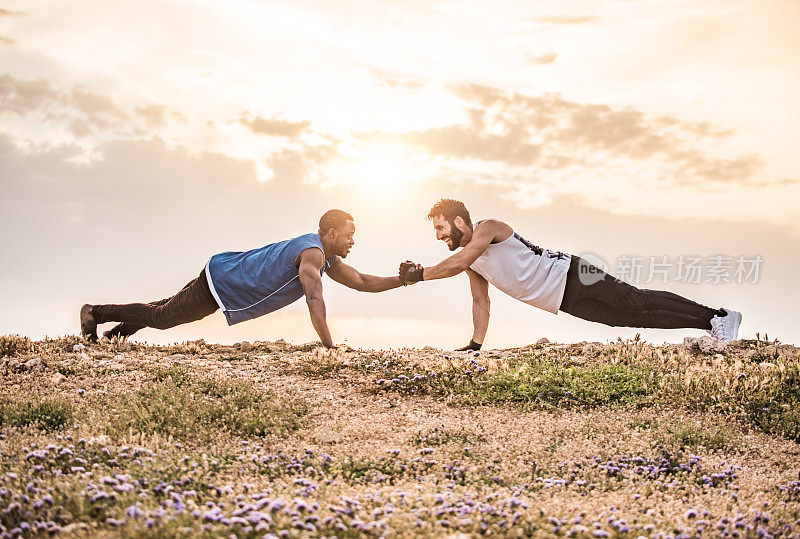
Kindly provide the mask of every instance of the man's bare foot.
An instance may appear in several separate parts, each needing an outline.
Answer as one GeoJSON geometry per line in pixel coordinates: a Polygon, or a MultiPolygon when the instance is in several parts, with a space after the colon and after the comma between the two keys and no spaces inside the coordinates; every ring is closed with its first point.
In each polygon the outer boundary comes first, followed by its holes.
{"type": "Polygon", "coordinates": [[[98,340],[97,333],[97,324],[92,314],[92,305],[88,304],[84,304],[80,310],[80,316],[81,334],[87,338],[91,342],[95,342],[98,340]]]}

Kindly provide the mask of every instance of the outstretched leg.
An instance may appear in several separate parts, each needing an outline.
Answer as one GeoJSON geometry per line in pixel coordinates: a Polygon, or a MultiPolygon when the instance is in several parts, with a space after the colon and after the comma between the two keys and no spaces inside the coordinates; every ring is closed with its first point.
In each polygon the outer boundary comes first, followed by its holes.
{"type": "MultiPolygon", "coordinates": [[[[111,329],[104,332],[103,336],[110,339],[117,336],[124,337],[128,337],[134,334],[146,326],[139,324],[135,324],[127,322],[121,322],[111,329]]],[[[148,305],[157,306],[163,305],[170,301],[173,297],[169,297],[157,301],[149,302],[148,305]]],[[[196,279],[186,284],[181,291],[182,292],[194,283],[195,283],[196,279]]]]}
{"type": "Polygon", "coordinates": [[[94,334],[96,340],[96,325],[107,322],[122,322],[115,329],[134,332],[144,327],[164,329],[201,319],[216,311],[219,307],[210,291],[204,270],[197,278],[192,280],[180,291],[170,298],[151,303],[136,303],[120,305],[85,305],[81,310],[81,320],[82,332],[90,336],[94,334]]]}
{"type": "Polygon", "coordinates": [[[595,268],[593,275],[599,276],[588,284],[581,282],[579,275],[579,266],[590,264],[578,257],[573,257],[568,273],[564,297],[562,301],[561,310],[580,318],[613,326],[674,329],[679,328],[694,328],[712,330],[712,318],[726,316],[725,311],[710,308],[671,292],[654,290],[640,289],[595,268]]]}

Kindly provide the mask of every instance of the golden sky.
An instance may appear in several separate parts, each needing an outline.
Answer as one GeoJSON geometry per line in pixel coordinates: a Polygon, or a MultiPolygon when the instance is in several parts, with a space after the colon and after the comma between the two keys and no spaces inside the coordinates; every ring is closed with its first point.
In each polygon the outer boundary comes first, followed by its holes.
{"type": "MultiPolygon", "coordinates": [[[[766,332],[787,342],[800,342],[792,310],[800,299],[795,272],[799,252],[800,141],[800,3],[793,0],[511,2],[321,1],[161,0],[157,2],[4,0],[0,5],[0,229],[2,243],[0,333],[64,335],[77,332],[77,309],[82,303],[149,301],[171,295],[197,274],[213,252],[248,249],[315,230],[318,216],[331,206],[346,209],[356,217],[356,245],[347,261],[366,273],[395,274],[398,262],[410,257],[429,266],[449,254],[424,216],[441,196],[463,199],[475,218],[499,217],[535,244],[576,254],[593,251],[613,263],[622,256],[661,257],[762,257],[757,283],[639,282],[641,287],[673,290],[712,307],[729,306],[743,312],[742,337],[766,332]]],[[[333,339],[357,346],[461,346],[471,336],[470,299],[466,276],[376,295],[360,294],[324,280],[333,339]]],[[[637,333],[538,311],[495,292],[487,347],[523,345],[543,337],[568,341],[616,339],[637,333]]],[[[218,342],[283,338],[301,343],[315,338],[302,300],[278,313],[229,328],[219,313],[202,322],[164,332],[145,330],[139,338],[161,343],[201,337],[218,342]]],[[[643,331],[652,342],[677,341],[700,330],[643,331]]]]}

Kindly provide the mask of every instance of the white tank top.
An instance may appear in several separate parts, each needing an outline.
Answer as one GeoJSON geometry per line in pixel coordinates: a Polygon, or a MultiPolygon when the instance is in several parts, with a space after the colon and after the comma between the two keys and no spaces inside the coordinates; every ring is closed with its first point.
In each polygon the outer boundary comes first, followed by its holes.
{"type": "Polygon", "coordinates": [[[563,298],[571,256],[568,254],[541,248],[530,243],[513,231],[510,237],[500,243],[490,244],[486,251],[469,267],[496,287],[507,294],[523,302],[555,314],[557,314],[563,298]]]}

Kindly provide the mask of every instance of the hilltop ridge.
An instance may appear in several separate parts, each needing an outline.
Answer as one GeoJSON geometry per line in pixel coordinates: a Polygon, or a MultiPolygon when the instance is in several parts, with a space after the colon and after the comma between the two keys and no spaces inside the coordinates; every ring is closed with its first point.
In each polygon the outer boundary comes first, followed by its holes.
{"type": "Polygon", "coordinates": [[[763,339],[722,343],[710,338],[687,338],[683,344],[654,346],[638,339],[608,343],[537,343],[519,348],[465,353],[432,348],[343,351],[276,341],[218,345],[197,341],[158,347],[118,340],[89,344],[76,337],[33,342],[22,336],[0,337],[4,391],[0,399],[0,466],[5,509],[0,516],[1,531],[30,534],[37,530],[86,535],[207,534],[265,535],[422,535],[481,534],[602,536],[712,533],[716,535],[796,534],[800,509],[800,388],[800,349],[763,339]]]}

